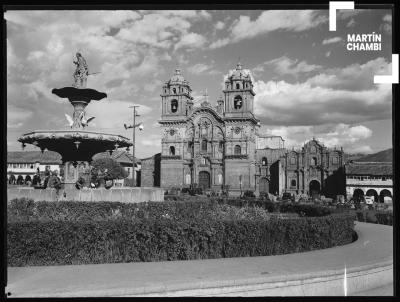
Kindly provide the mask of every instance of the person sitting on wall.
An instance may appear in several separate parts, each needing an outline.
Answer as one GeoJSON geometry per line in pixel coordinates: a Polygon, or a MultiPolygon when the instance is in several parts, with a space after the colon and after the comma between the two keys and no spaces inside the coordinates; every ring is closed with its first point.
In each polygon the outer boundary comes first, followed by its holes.
{"type": "Polygon", "coordinates": [[[58,193],[61,188],[61,181],[59,177],[57,175],[57,171],[53,171],[51,176],[48,179],[47,186],[51,188],[55,188],[57,193],[58,195],[58,193]]]}
{"type": "Polygon", "coordinates": [[[79,177],[79,178],[75,184],[75,187],[79,190],[83,188],[85,183],[85,179],[83,177],[79,177]]]}
{"type": "Polygon", "coordinates": [[[14,175],[15,174],[11,174],[9,180],[9,184],[15,185],[16,179],[14,175]]]}
{"type": "Polygon", "coordinates": [[[33,177],[32,182],[32,186],[39,186],[41,182],[41,181],[40,177],[38,173],[36,173],[33,177]]]}
{"type": "Polygon", "coordinates": [[[110,189],[113,185],[113,179],[108,175],[108,171],[109,170],[105,169],[104,181],[105,183],[104,185],[106,189],[110,189]]]}

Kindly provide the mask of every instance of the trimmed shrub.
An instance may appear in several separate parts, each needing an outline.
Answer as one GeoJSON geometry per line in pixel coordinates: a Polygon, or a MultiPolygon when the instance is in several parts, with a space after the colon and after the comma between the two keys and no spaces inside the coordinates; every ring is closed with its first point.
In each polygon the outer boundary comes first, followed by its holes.
{"type": "Polygon", "coordinates": [[[116,218],[126,220],[134,220],[146,218],[150,218],[159,219],[167,214],[175,219],[197,219],[206,216],[215,211],[218,204],[212,200],[192,201],[188,202],[178,201],[135,203],[130,204],[117,202],[88,202],[68,201],[52,202],[42,201],[34,202],[31,200],[24,199],[22,200],[13,200],[7,209],[9,222],[24,221],[88,221],[115,220],[116,218]]]}
{"type": "Polygon", "coordinates": [[[389,211],[385,212],[379,212],[375,214],[376,220],[377,218],[377,223],[387,225],[393,226],[393,213],[392,211],[389,211]]]}
{"type": "Polygon", "coordinates": [[[275,255],[327,248],[352,242],[354,233],[354,216],[347,214],[333,214],[323,217],[307,217],[299,219],[272,219],[268,220],[230,219],[220,220],[212,219],[190,220],[176,220],[165,217],[146,219],[141,219],[136,221],[119,219],[114,220],[64,221],[43,221],[13,222],[8,224],[7,238],[8,242],[8,266],[104,263],[204,259],[213,258],[275,255]]]}
{"type": "Polygon", "coordinates": [[[245,198],[247,197],[254,198],[255,196],[254,192],[250,190],[246,190],[245,192],[244,190],[243,197],[245,198]]]}
{"type": "Polygon", "coordinates": [[[391,211],[381,211],[369,210],[366,210],[362,211],[356,211],[357,221],[361,222],[374,223],[388,225],[393,225],[393,212],[391,211]]]}

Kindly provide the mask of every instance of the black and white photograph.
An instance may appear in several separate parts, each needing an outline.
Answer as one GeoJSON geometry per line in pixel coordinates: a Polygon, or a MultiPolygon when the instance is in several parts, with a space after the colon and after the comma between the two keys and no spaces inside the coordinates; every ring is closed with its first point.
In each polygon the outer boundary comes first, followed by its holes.
{"type": "Polygon", "coordinates": [[[189,297],[394,296],[394,203],[394,101],[399,79],[398,51],[394,48],[394,4],[369,6],[350,1],[328,1],[320,6],[245,7],[213,6],[202,9],[178,6],[146,9],[134,7],[35,7],[3,6],[4,39],[4,105],[6,146],[3,181],[5,185],[5,298],[90,297],[189,297]]]}

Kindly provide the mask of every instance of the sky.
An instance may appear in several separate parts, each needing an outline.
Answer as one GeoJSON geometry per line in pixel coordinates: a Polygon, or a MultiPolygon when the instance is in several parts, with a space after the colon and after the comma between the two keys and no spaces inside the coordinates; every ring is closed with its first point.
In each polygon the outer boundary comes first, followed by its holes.
{"type": "MultiPolygon", "coordinates": [[[[92,101],[87,108],[87,116],[96,116],[87,130],[118,134],[131,138],[133,131],[124,129],[123,124],[132,123],[132,105],[140,105],[138,121],[144,122],[144,130],[136,133],[136,156],[140,158],[148,157],[161,151],[161,129],[157,122],[161,115],[161,86],[171,78],[176,68],[180,68],[184,77],[191,85],[195,104],[199,105],[207,88],[208,100],[214,105],[222,93],[224,77],[240,62],[252,75],[255,93],[254,113],[262,125],[260,132],[264,135],[282,135],[287,148],[298,147],[314,137],[329,147],[342,146],[347,153],[371,153],[392,147],[392,90],[390,84],[373,84],[375,74],[391,75],[392,23],[391,10],[338,10],[337,15],[337,31],[329,31],[328,10],[227,10],[211,11],[175,10],[149,11],[111,10],[107,11],[89,10],[32,11],[11,10],[4,13],[7,25],[7,146],[9,151],[22,150],[17,138],[23,134],[35,130],[69,129],[65,114],[72,115],[72,107],[69,102],[51,93],[52,89],[73,85],[74,61],[76,51],[81,52],[88,64],[90,73],[97,73],[88,77],[87,87],[107,93],[107,98],[100,101],[92,101]],[[354,52],[346,50],[347,34],[369,34],[373,32],[382,35],[382,51],[354,52]]],[[[32,145],[25,150],[36,150],[32,145]]]]}

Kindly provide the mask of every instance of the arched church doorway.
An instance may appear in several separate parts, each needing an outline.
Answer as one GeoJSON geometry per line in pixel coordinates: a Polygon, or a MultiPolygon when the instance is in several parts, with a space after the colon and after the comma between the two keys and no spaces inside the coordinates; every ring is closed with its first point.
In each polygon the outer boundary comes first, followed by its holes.
{"type": "Polygon", "coordinates": [[[201,171],[200,173],[199,171],[199,187],[205,189],[211,188],[210,187],[210,176],[209,172],[205,171],[201,171]]]}
{"type": "Polygon", "coordinates": [[[316,180],[312,180],[309,185],[309,192],[310,196],[314,198],[318,198],[320,194],[321,187],[319,182],[316,180]]]}

